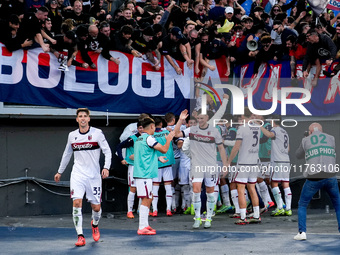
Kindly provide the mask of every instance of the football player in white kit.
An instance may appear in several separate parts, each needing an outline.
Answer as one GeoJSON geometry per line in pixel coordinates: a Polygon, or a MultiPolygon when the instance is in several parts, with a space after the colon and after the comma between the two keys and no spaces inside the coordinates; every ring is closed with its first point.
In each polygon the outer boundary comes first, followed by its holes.
{"type": "MultiPolygon", "coordinates": [[[[182,202],[182,208],[184,212],[182,213],[187,214],[195,215],[194,210],[192,203],[192,199],[191,199],[193,195],[192,188],[192,184],[190,180],[190,161],[191,163],[190,156],[191,158],[190,151],[190,144],[189,137],[186,137],[182,142],[180,153],[180,157],[179,180],[179,184],[181,185],[182,195],[183,193],[182,202]]],[[[193,117],[191,117],[187,123],[187,127],[196,126],[197,124],[197,120],[193,117]]]]}
{"type": "MultiPolygon", "coordinates": [[[[158,157],[164,156],[168,162],[162,162],[158,161],[158,176],[153,179],[153,187],[152,191],[153,195],[153,199],[152,203],[153,211],[152,216],[157,218],[158,214],[158,196],[160,184],[163,182],[166,193],[166,216],[172,216],[171,210],[173,195],[171,187],[171,183],[173,182],[173,174],[172,165],[174,164],[175,160],[173,146],[173,142],[171,142],[168,151],[165,153],[157,152],[158,157]]],[[[157,142],[163,145],[166,143],[166,137],[170,132],[166,129],[162,128],[162,117],[155,117],[154,119],[156,128],[153,136],[157,142]]],[[[179,123],[178,127],[181,125],[179,123]]]]}
{"type": "MultiPolygon", "coordinates": [[[[261,132],[260,141],[259,155],[260,163],[260,170],[256,186],[261,197],[265,205],[265,208],[262,208],[263,212],[267,211],[270,207],[274,206],[274,203],[271,198],[269,192],[267,185],[267,184],[270,185],[270,175],[271,177],[270,168],[270,159],[271,145],[271,141],[272,140],[267,137],[261,132]]],[[[271,123],[265,120],[268,118],[262,115],[255,115],[255,118],[260,120],[264,122],[262,126],[267,130],[271,130],[272,128],[271,123]]]]}
{"type": "Polygon", "coordinates": [[[234,224],[243,225],[250,223],[260,223],[261,221],[259,209],[259,199],[256,190],[255,185],[257,181],[257,176],[259,171],[258,164],[259,157],[258,157],[260,137],[260,126],[253,122],[253,123],[248,124],[252,114],[248,108],[245,108],[242,117],[244,123],[240,125],[237,132],[236,141],[228,159],[228,166],[231,165],[232,161],[238,152],[237,171],[234,181],[237,183],[238,199],[240,211],[240,219],[234,224]],[[247,184],[248,191],[251,197],[251,201],[253,206],[254,215],[252,219],[248,222],[246,218],[246,205],[245,188],[247,184]]]}
{"type": "Polygon", "coordinates": [[[220,153],[224,168],[222,169],[224,172],[224,177],[227,173],[226,168],[227,158],[221,135],[216,128],[208,123],[210,117],[206,114],[202,114],[199,110],[197,117],[198,126],[194,126],[182,131],[182,136],[187,137],[188,135],[190,139],[191,165],[191,175],[193,187],[193,204],[195,212],[195,220],[193,228],[197,229],[201,224],[201,219],[200,215],[201,207],[201,189],[203,180],[205,181],[207,196],[207,218],[204,225],[204,228],[210,228],[211,226],[212,216],[215,204],[214,191],[220,172],[217,165],[216,154],[216,144],[220,153]]]}
{"type": "Polygon", "coordinates": [[[272,139],[271,152],[272,173],[271,180],[272,191],[277,207],[271,214],[273,216],[279,216],[283,215],[290,216],[292,215],[291,204],[292,198],[292,194],[291,190],[289,186],[290,164],[290,159],[288,154],[289,150],[289,138],[288,134],[280,125],[281,121],[281,117],[277,115],[273,115],[271,119],[274,119],[273,124],[273,128],[269,131],[262,127],[261,128],[264,135],[272,139]],[[284,210],[283,206],[283,202],[280,190],[278,185],[281,182],[284,190],[286,207],[284,210]]]}
{"type": "MultiPolygon", "coordinates": [[[[172,174],[173,178],[172,187],[172,212],[176,214],[179,203],[181,192],[181,187],[178,182],[179,175],[180,159],[180,148],[183,142],[182,138],[178,138],[173,140],[172,147],[175,159],[175,163],[172,166],[172,174]]],[[[169,112],[165,114],[164,119],[165,120],[167,125],[166,129],[170,131],[174,130],[175,125],[176,123],[176,119],[175,115],[171,112],[169,112]]],[[[181,130],[183,130],[187,127],[181,123],[180,131],[181,130]]]]}
{"type": "Polygon", "coordinates": [[[82,222],[82,200],[85,194],[87,199],[91,204],[92,210],[92,219],[91,223],[93,240],[98,241],[100,237],[100,233],[98,228],[98,224],[101,216],[101,211],[102,178],[107,178],[109,175],[109,171],[111,163],[111,151],[109,146],[102,131],[99,129],[89,126],[90,118],[90,111],[86,108],[78,108],[76,120],[79,125],[79,129],[78,129],[69,133],[67,144],[63,154],[61,162],[58,171],[54,177],[55,182],[59,182],[62,174],[67,166],[74,152],[74,163],[71,174],[70,185],[71,198],[73,199],[73,220],[78,236],[78,241],[74,244],[77,246],[84,246],[86,243],[83,233],[82,222]],[[101,150],[105,156],[105,161],[104,166],[101,172],[99,162],[101,150]]]}

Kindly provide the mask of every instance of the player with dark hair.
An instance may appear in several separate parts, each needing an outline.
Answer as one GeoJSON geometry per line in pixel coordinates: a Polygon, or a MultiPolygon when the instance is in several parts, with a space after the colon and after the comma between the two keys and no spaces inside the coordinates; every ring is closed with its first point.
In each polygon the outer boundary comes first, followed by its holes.
{"type": "Polygon", "coordinates": [[[139,136],[141,135],[143,131],[142,122],[138,120],[137,124],[137,128],[138,132],[137,133],[132,135],[127,139],[119,144],[116,149],[118,157],[120,158],[122,164],[128,166],[128,178],[129,192],[127,200],[128,210],[127,214],[127,218],[134,218],[134,216],[132,210],[133,208],[136,191],[136,185],[135,181],[133,177],[134,161],[134,145],[139,136]],[[126,154],[125,159],[123,156],[122,149],[126,147],[126,154]]]}
{"type": "MultiPolygon", "coordinates": [[[[175,130],[169,133],[169,134],[166,138],[166,143],[163,145],[157,142],[153,135],[156,129],[154,120],[148,117],[142,121],[143,130],[143,134],[139,137],[135,143],[134,152],[134,172],[133,176],[136,180],[137,196],[142,199],[139,215],[139,228],[137,232],[138,235],[155,235],[157,231],[150,227],[148,221],[149,211],[152,200],[152,179],[158,176],[158,160],[164,163],[166,162],[163,156],[158,158],[157,151],[164,153],[168,151],[171,142],[176,132],[179,132],[179,125],[176,125],[175,130]]],[[[183,110],[180,116],[180,120],[177,124],[187,117],[187,110],[183,110]]]]}
{"type": "MultiPolygon", "coordinates": [[[[172,216],[171,209],[173,197],[172,187],[173,177],[173,173],[172,166],[175,162],[173,147],[173,143],[171,141],[168,151],[165,153],[158,152],[158,157],[164,156],[166,159],[165,163],[158,161],[158,176],[153,179],[153,191],[152,189],[153,197],[152,205],[153,209],[153,213],[152,216],[157,218],[158,214],[158,193],[160,184],[163,179],[166,196],[166,216],[172,216]]],[[[157,142],[161,144],[165,144],[167,135],[170,133],[167,129],[163,129],[163,121],[161,117],[154,117],[156,130],[155,131],[154,136],[157,142]]]]}
{"type": "Polygon", "coordinates": [[[98,226],[99,221],[101,217],[101,211],[102,178],[107,178],[109,175],[109,171],[111,163],[111,151],[109,146],[102,131],[99,129],[89,126],[90,118],[90,111],[86,108],[78,108],[76,120],[79,125],[79,129],[78,129],[69,133],[67,144],[63,154],[61,162],[58,171],[54,177],[55,182],[59,182],[62,174],[66,168],[71,158],[72,154],[74,154],[74,163],[71,174],[70,185],[71,198],[73,199],[73,220],[78,236],[78,241],[74,244],[77,246],[84,246],[86,243],[83,233],[82,223],[83,219],[82,212],[82,202],[85,192],[87,200],[91,203],[92,211],[92,219],[91,223],[93,239],[97,242],[100,237],[98,226]],[[104,166],[101,172],[99,162],[101,150],[105,156],[105,161],[104,166]]]}

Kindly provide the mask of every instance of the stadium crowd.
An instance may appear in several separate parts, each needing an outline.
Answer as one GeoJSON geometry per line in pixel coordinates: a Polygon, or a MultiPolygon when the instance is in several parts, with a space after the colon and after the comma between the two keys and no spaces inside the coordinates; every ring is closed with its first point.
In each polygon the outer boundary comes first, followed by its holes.
{"type": "Polygon", "coordinates": [[[119,65],[120,61],[110,55],[110,50],[121,51],[149,61],[155,70],[159,70],[161,54],[167,59],[178,75],[183,72],[173,59],[185,62],[189,68],[193,68],[197,79],[203,78],[207,70],[216,70],[209,60],[225,57],[227,69],[225,76],[229,76],[234,65],[255,61],[254,73],[257,73],[260,65],[271,60],[289,60],[291,65],[291,78],[296,79],[296,61],[303,60],[303,76],[308,77],[312,65],[316,65],[316,73],[311,84],[316,85],[319,75],[335,76],[340,68],[332,64],[339,56],[340,15],[326,10],[317,18],[305,0],[293,0],[286,5],[286,0],[254,1],[248,14],[241,5],[245,0],[227,0],[204,1],[132,0],[97,0],[93,1],[65,0],[3,0],[0,9],[1,24],[0,39],[9,51],[39,47],[45,52],[51,51],[62,64],[59,70],[66,71],[68,66],[73,65],[95,69],[96,65],[91,58],[89,52],[99,53],[108,60],[119,65]],[[331,68],[322,73],[322,66],[324,62],[331,68]],[[81,60],[74,58],[79,50],[81,54],[81,60]]]}
{"type": "MultiPolygon", "coordinates": [[[[309,76],[312,65],[317,69],[311,84],[316,85],[320,75],[335,76],[340,69],[340,65],[332,64],[340,55],[340,16],[326,10],[318,16],[314,15],[306,0],[293,0],[286,5],[286,0],[254,0],[248,14],[241,5],[245,0],[205,0],[201,1],[137,0],[86,0],[2,0],[0,7],[0,41],[11,51],[41,47],[44,52],[52,52],[61,64],[59,69],[66,72],[70,65],[93,69],[98,68],[91,55],[96,53],[118,65],[121,61],[110,54],[112,50],[120,51],[149,61],[156,71],[160,69],[161,55],[165,57],[179,76],[183,70],[174,60],[185,62],[188,68],[193,69],[196,79],[202,79],[208,70],[215,70],[211,60],[225,58],[227,70],[223,75],[228,77],[234,66],[255,61],[254,71],[256,75],[261,64],[271,61],[290,60],[291,79],[296,79],[296,61],[303,61],[302,71],[305,78],[309,76]],[[323,63],[332,68],[322,71],[323,63]],[[76,58],[79,51],[81,58],[76,58]]],[[[160,151],[157,158],[164,157],[169,161],[161,160],[152,166],[158,169],[158,174],[147,176],[151,184],[153,200],[142,204],[143,218],[140,222],[140,234],[156,234],[155,230],[148,228],[147,215],[158,217],[158,196],[160,183],[164,182],[167,206],[167,217],[178,211],[196,216],[193,228],[199,228],[204,220],[204,228],[210,228],[214,210],[218,213],[235,212],[230,216],[237,219],[236,224],[261,223],[261,214],[277,204],[271,216],[291,216],[292,193],[289,187],[289,171],[270,172],[264,171],[270,166],[286,167],[291,162],[288,155],[289,137],[278,121],[271,123],[262,121],[262,126],[251,127],[220,125],[215,128],[210,121],[214,119],[233,119],[236,123],[262,118],[247,111],[241,116],[224,116],[229,96],[224,94],[223,102],[219,109],[208,103],[208,114],[202,114],[200,93],[196,93],[197,106],[192,113],[192,118],[185,120],[180,118],[180,124],[176,125],[175,116],[169,112],[164,119],[142,116],[138,123],[134,123],[131,132],[126,130],[116,151],[122,164],[129,166],[128,218],[134,218],[133,211],[135,195],[143,184],[136,185],[133,178],[140,179],[143,173],[140,169],[137,176],[133,170],[136,163],[141,170],[143,160],[134,160],[134,146],[145,142],[151,148],[161,143],[155,150],[160,151]],[[220,171],[193,169],[192,161],[199,167],[210,166],[229,167],[228,178],[223,174],[219,183],[220,171]],[[254,167],[251,175],[240,176],[242,165],[254,167]],[[205,209],[201,194],[203,179],[205,184],[207,204],[205,209]],[[167,139],[170,133],[176,139],[167,139]],[[125,155],[121,152],[124,147],[127,151],[125,155]],[[150,143],[148,136],[154,135],[150,143]],[[280,182],[284,195],[279,189],[280,182]],[[149,213],[151,201],[153,209],[149,213]],[[237,166],[237,171],[230,171],[237,166]]],[[[89,118],[89,112],[82,110],[78,118],[89,118]]],[[[100,206],[94,206],[94,215],[99,219],[100,206]]],[[[135,155],[143,159],[144,151],[140,148],[135,155]]],[[[61,171],[56,176],[56,181],[60,179],[61,171]]],[[[82,213],[77,209],[77,218],[82,213]]],[[[109,173],[105,167],[105,178],[109,173]]],[[[97,229],[98,219],[93,226],[97,229]]],[[[75,202],[75,209],[80,206],[75,202]]]]}

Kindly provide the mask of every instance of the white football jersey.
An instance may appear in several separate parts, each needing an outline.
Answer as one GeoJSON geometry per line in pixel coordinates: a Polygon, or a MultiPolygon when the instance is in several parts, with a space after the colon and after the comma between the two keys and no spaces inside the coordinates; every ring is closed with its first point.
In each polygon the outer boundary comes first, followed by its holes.
{"type": "MultiPolygon", "coordinates": [[[[185,140],[182,138],[178,138],[177,140],[173,140],[172,142],[174,154],[175,159],[180,158],[181,154],[180,150],[177,146],[177,141],[180,140],[185,140]]],[[[185,125],[181,125],[180,130],[182,131],[186,129],[186,126],[185,125]]],[[[171,128],[171,130],[174,130],[175,126],[176,125],[171,125],[173,126],[167,126],[171,128]]]]}
{"type": "Polygon", "coordinates": [[[190,148],[192,165],[192,169],[197,168],[195,167],[216,166],[217,164],[216,156],[217,154],[216,145],[222,144],[222,139],[221,135],[218,130],[214,127],[209,125],[206,129],[202,129],[197,126],[190,127],[189,135],[190,143],[190,148]]]}
{"type": "Polygon", "coordinates": [[[289,156],[288,151],[289,153],[289,137],[286,131],[281,127],[273,127],[271,130],[275,135],[271,142],[271,161],[274,162],[282,162],[280,163],[286,162],[284,163],[290,162],[289,156]]]}
{"type": "Polygon", "coordinates": [[[103,168],[110,169],[111,161],[112,154],[109,146],[102,131],[102,130],[92,127],[90,127],[88,132],[84,133],[80,133],[79,129],[76,130],[69,133],[67,144],[63,154],[61,162],[58,171],[58,173],[62,174],[67,166],[73,153],[74,153],[74,164],[72,170],[72,174],[78,174],[76,175],[92,178],[100,176],[100,167],[99,163],[100,155],[100,151],[102,150],[105,157],[105,162],[103,168]]]}
{"type": "Polygon", "coordinates": [[[246,125],[244,126],[240,126],[237,131],[236,140],[242,140],[242,143],[239,150],[238,159],[238,164],[245,165],[256,165],[258,162],[259,157],[258,156],[260,139],[261,131],[259,126],[250,126],[246,125]]]}

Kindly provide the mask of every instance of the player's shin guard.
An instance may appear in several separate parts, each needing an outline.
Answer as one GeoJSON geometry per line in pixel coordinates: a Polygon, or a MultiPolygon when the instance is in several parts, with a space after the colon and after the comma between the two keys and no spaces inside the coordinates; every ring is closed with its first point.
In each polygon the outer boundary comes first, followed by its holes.
{"type": "Polygon", "coordinates": [[[279,187],[276,187],[272,189],[272,192],[278,209],[282,209],[283,208],[283,204],[281,194],[279,187]]]}
{"type": "Polygon", "coordinates": [[[211,220],[211,219],[213,212],[215,204],[215,197],[214,193],[206,193],[207,197],[207,219],[211,220]]]}
{"type": "Polygon", "coordinates": [[[135,197],[135,193],[134,193],[130,191],[128,195],[127,202],[128,208],[128,212],[132,211],[133,209],[134,201],[135,197]]]}
{"type": "Polygon", "coordinates": [[[167,185],[164,185],[166,193],[166,198],[167,210],[171,210],[172,202],[173,199],[172,194],[171,184],[167,185]]]}
{"type": "Polygon", "coordinates": [[[100,210],[97,212],[93,210],[92,211],[92,215],[93,223],[92,221],[93,226],[97,226],[101,217],[102,211],[101,207],[100,210]]]}
{"type": "Polygon", "coordinates": [[[82,212],[82,208],[74,207],[73,208],[73,213],[72,211],[74,225],[77,233],[77,235],[83,235],[82,220],[83,222],[82,212]]]}
{"type": "Polygon", "coordinates": [[[153,188],[153,198],[152,203],[153,211],[158,211],[158,196],[159,186],[154,185],[153,188]]]}
{"type": "Polygon", "coordinates": [[[232,201],[235,207],[235,213],[240,213],[240,210],[238,200],[238,194],[237,189],[233,189],[235,190],[231,190],[231,195],[232,201]]]}
{"type": "Polygon", "coordinates": [[[285,196],[286,210],[291,210],[291,209],[292,193],[290,187],[284,189],[285,196]]]}
{"type": "Polygon", "coordinates": [[[232,205],[230,204],[229,191],[229,187],[226,183],[225,185],[221,186],[221,194],[223,202],[223,205],[228,206],[232,205]]]}
{"type": "Polygon", "coordinates": [[[193,193],[193,204],[195,212],[195,218],[200,218],[201,210],[201,202],[200,193],[193,193]]]}

